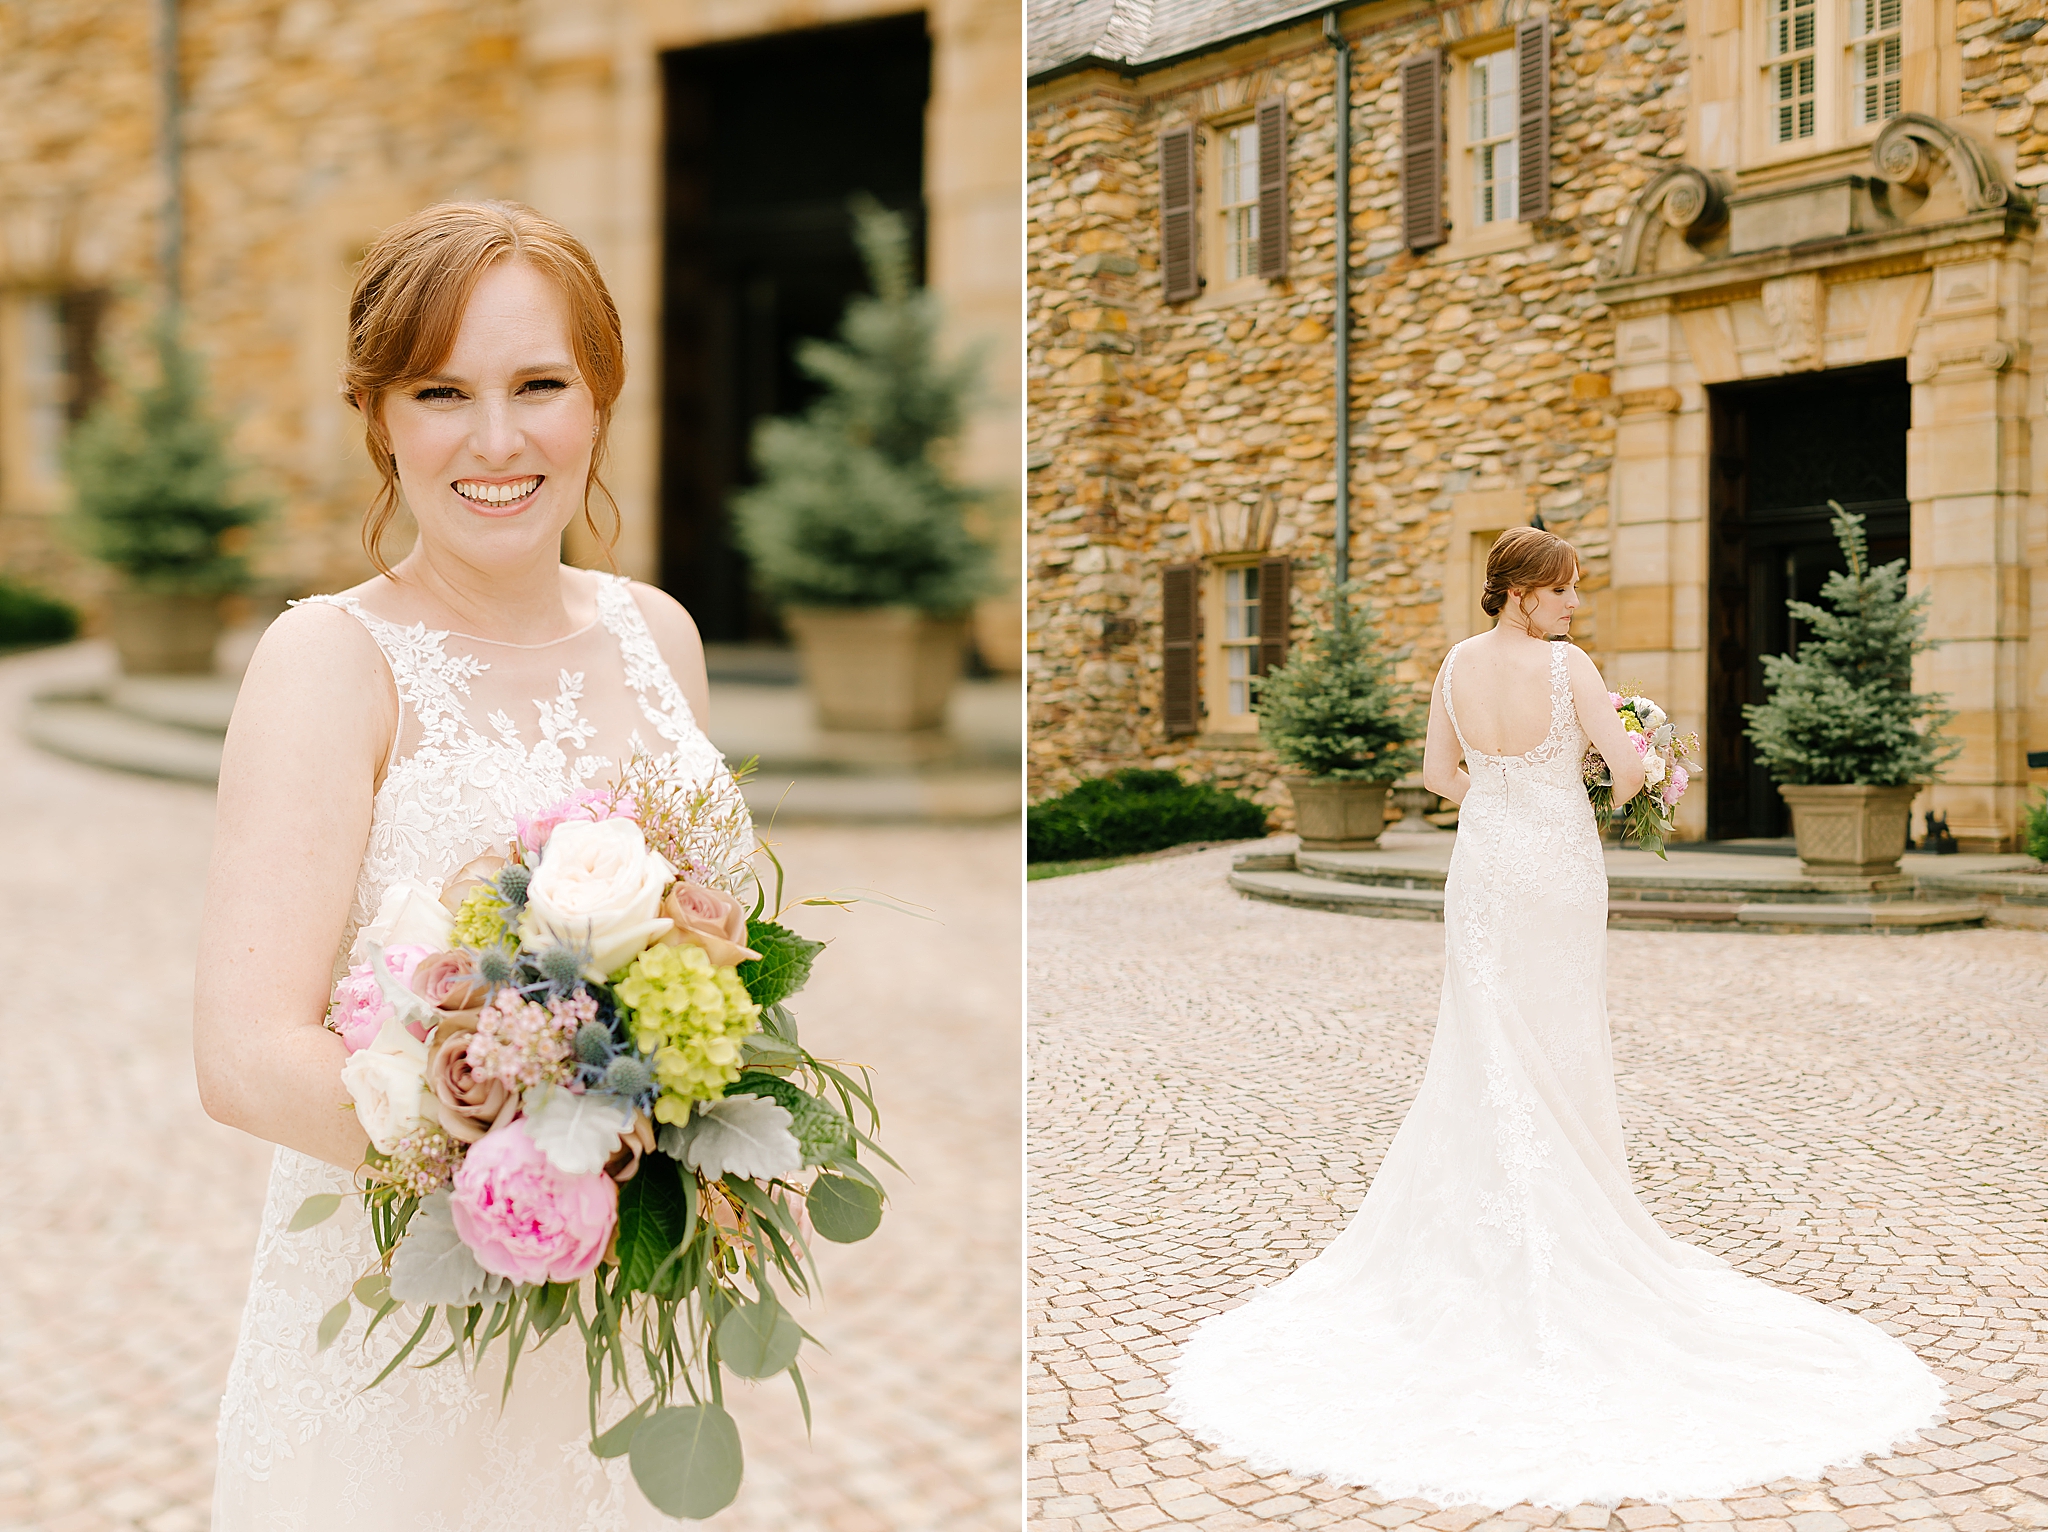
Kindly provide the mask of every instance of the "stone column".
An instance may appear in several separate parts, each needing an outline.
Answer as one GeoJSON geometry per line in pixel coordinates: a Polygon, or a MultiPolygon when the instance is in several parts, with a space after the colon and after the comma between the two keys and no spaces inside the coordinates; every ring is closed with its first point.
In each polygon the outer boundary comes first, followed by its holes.
{"type": "Polygon", "coordinates": [[[957,463],[964,478],[990,488],[986,517],[1007,589],[983,603],[976,617],[976,638],[984,659],[997,669],[1022,669],[1021,483],[1023,466],[1021,327],[1024,241],[1018,165],[1023,105],[1022,37],[1019,10],[984,0],[938,0],[929,10],[933,72],[927,123],[925,195],[928,218],[928,281],[944,301],[951,344],[986,347],[985,398],[968,425],[957,463]]]}
{"type": "MultiPolygon", "coordinates": [[[[1688,359],[1680,326],[1669,300],[1655,300],[1618,309],[1613,406],[1617,412],[1609,586],[1600,625],[1610,687],[1627,681],[1642,686],[1664,707],[1681,735],[1703,730],[1706,699],[1705,604],[1705,401],[1688,359]]],[[[1690,840],[1705,835],[1705,792],[1689,794],[1679,808],[1679,836],[1690,840]]]]}
{"type": "Polygon", "coordinates": [[[2025,660],[2029,612],[2025,542],[2029,448],[2025,393],[2028,385],[2016,332],[2027,301],[2027,265],[2014,246],[2002,243],[1961,246],[1934,252],[1933,291],[1907,361],[1914,399],[1908,441],[1908,495],[1912,505],[1912,585],[1930,594],[1928,635],[1940,645],[1915,663],[1915,689],[1941,693],[1957,715],[1950,728],[1966,747],[1919,806],[1945,813],[1964,850],[2001,851],[2014,844],[2025,794],[2025,660]]]}

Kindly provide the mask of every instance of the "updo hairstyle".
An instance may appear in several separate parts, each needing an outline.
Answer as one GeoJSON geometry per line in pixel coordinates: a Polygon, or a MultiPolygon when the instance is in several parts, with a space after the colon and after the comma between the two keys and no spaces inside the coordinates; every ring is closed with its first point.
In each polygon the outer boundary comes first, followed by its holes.
{"type": "Polygon", "coordinates": [[[341,379],[342,396],[365,417],[366,448],[382,483],[365,516],[362,541],[373,565],[388,578],[392,574],[379,548],[400,503],[400,485],[381,408],[386,391],[437,372],[452,351],[467,302],[483,273],[502,260],[521,261],[554,281],[566,300],[574,359],[596,404],[597,428],[583,504],[583,519],[608,556],[619,535],[618,505],[601,478],[611,413],[626,377],[622,328],[617,309],[589,250],[560,225],[529,207],[508,201],[446,202],[421,210],[378,234],[361,261],[349,303],[349,335],[341,379]],[[611,533],[600,532],[590,505],[593,488],[611,506],[611,533]]]}
{"type": "Polygon", "coordinates": [[[1505,606],[1511,590],[1519,588],[1525,592],[1518,606],[1526,623],[1534,609],[1529,592],[1546,587],[1567,584],[1580,576],[1581,566],[1573,545],[1545,529],[1529,526],[1508,529],[1495,543],[1488,557],[1481,607],[1488,617],[1498,617],[1505,606]]]}

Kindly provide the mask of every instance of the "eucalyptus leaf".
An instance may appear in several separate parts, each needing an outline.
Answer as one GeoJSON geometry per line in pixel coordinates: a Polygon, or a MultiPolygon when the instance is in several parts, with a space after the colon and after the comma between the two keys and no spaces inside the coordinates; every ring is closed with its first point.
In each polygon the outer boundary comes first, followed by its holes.
{"type": "Polygon", "coordinates": [[[717,1331],[719,1357],[726,1367],[742,1378],[763,1379],[785,1370],[793,1363],[804,1337],[800,1326],[772,1296],[764,1296],[759,1302],[736,1304],[718,1324],[717,1331]]]}
{"type": "Polygon", "coordinates": [[[625,1416],[593,1440],[591,1447],[592,1454],[602,1460],[624,1456],[629,1452],[634,1436],[647,1416],[653,1402],[651,1398],[638,1404],[625,1416]]]}
{"type": "Polygon", "coordinates": [[[344,1327],[351,1313],[351,1299],[345,1298],[324,1315],[317,1329],[316,1342],[316,1351],[323,1351],[334,1342],[344,1327]]]}
{"type": "Polygon", "coordinates": [[[630,1449],[631,1472],[644,1495],[658,1509],[671,1516],[705,1519],[730,1505],[736,1496],[743,1476],[743,1458],[738,1428],[728,1413],[716,1404],[701,1402],[693,1405],[665,1408],[649,1416],[634,1433],[630,1449]]]}
{"type": "Polygon", "coordinates": [[[807,1199],[812,1226],[821,1237],[837,1243],[857,1242],[871,1235],[879,1225],[882,1209],[881,1199],[874,1189],[863,1183],[841,1175],[820,1173],[813,1181],[807,1199]]]}
{"type": "Polygon", "coordinates": [[[364,1276],[354,1285],[352,1292],[357,1301],[373,1311],[381,1307],[389,1297],[389,1278],[384,1272],[378,1271],[364,1276]]]}
{"type": "Polygon", "coordinates": [[[308,1197],[300,1206],[287,1226],[287,1232],[296,1233],[315,1227],[333,1215],[339,1208],[344,1199],[342,1193],[320,1193],[308,1197]]]}

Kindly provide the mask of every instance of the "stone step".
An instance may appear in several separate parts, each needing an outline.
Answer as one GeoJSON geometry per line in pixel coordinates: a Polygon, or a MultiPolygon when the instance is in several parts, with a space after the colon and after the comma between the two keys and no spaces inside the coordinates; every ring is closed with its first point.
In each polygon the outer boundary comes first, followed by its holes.
{"type": "Polygon", "coordinates": [[[1303,874],[1295,871],[1251,871],[1234,869],[1228,878],[1232,887],[1252,898],[1306,908],[1391,918],[1441,921],[1443,914],[1442,890],[1412,890],[1360,884],[1303,874]]]}
{"type": "Polygon", "coordinates": [[[24,712],[23,729],[27,737],[42,748],[76,761],[135,773],[213,785],[218,780],[224,740],[222,736],[115,710],[97,697],[52,695],[35,698],[24,712]]]}
{"type": "Polygon", "coordinates": [[[226,733],[238,690],[238,680],[232,676],[121,677],[111,682],[103,701],[114,710],[145,721],[218,736],[226,733]]]}
{"type": "Polygon", "coordinates": [[[1985,922],[1986,908],[1983,904],[1898,900],[1863,905],[1827,904],[1758,903],[1740,906],[1737,915],[1744,929],[1817,934],[1830,931],[1908,933],[1981,927],[1985,922]]]}

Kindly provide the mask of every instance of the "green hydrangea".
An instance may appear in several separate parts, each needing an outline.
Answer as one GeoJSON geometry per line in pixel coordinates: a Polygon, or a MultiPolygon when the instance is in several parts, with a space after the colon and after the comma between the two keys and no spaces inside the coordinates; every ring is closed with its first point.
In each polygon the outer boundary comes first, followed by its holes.
{"type": "Polygon", "coordinates": [[[490,886],[480,886],[471,890],[464,898],[455,915],[452,930],[452,939],[455,944],[479,951],[512,943],[514,939],[505,918],[508,903],[490,886]]]}
{"type": "Polygon", "coordinates": [[[693,1102],[716,1098],[741,1072],[741,1041],[755,1030],[759,1011],[732,967],[715,968],[704,950],[693,945],[656,945],[637,956],[613,989],[618,1002],[628,1009],[627,1025],[638,1051],[647,1058],[659,1092],[654,1115],[662,1123],[686,1122],[693,1102]]]}
{"type": "Polygon", "coordinates": [[[725,1094],[750,1093],[772,1098],[792,1115],[791,1131],[802,1150],[805,1166],[821,1164],[845,1148],[849,1140],[849,1124],[837,1108],[781,1077],[762,1071],[748,1071],[735,1083],[726,1087],[725,1094]]]}

